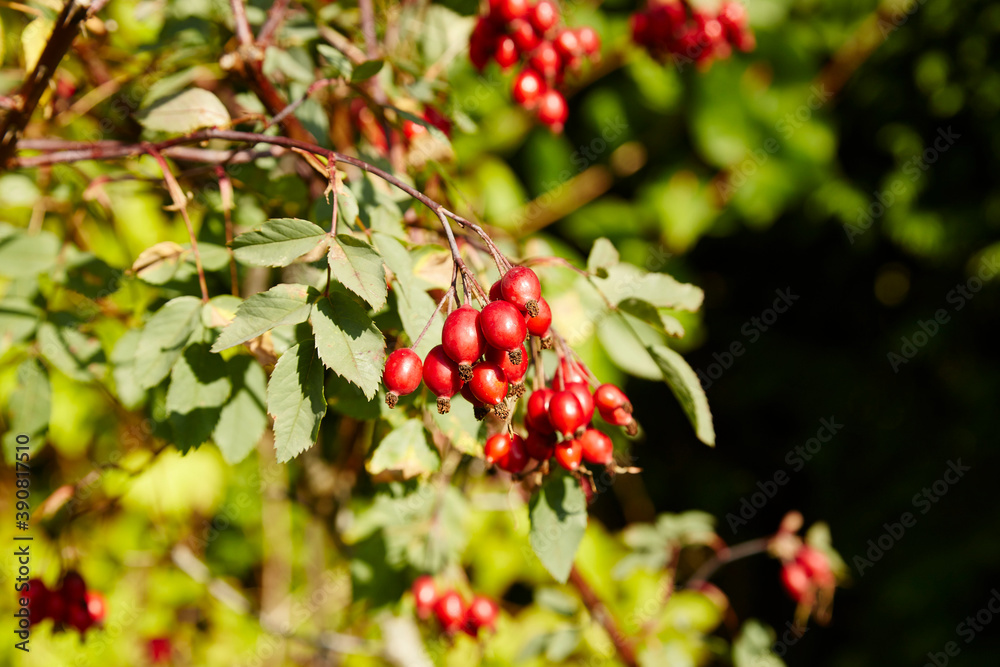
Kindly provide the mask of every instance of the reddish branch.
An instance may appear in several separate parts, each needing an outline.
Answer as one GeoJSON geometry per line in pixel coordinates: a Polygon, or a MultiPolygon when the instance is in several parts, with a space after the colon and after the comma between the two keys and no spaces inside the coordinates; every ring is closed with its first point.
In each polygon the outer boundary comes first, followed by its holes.
{"type": "Polygon", "coordinates": [[[99,0],[89,3],[78,0],[69,0],[63,8],[56,20],[52,32],[34,69],[27,77],[19,90],[10,100],[11,104],[3,105],[10,110],[0,120],[0,170],[14,153],[18,139],[29,121],[52,77],[77,35],[81,24],[105,5],[108,0],[99,0]]]}
{"type": "Polygon", "coordinates": [[[619,627],[616,620],[586,581],[574,564],[570,572],[569,581],[578,591],[591,616],[600,623],[610,637],[622,662],[630,667],[634,667],[638,664],[634,648],[629,640],[619,627]]]}

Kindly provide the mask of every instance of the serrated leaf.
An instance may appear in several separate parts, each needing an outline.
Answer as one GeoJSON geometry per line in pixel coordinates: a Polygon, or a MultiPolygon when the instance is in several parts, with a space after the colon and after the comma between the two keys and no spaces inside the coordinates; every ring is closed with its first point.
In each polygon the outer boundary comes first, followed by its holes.
{"type": "Polygon", "coordinates": [[[608,274],[608,268],[618,264],[621,259],[617,250],[609,239],[603,237],[597,239],[593,245],[587,261],[587,270],[592,274],[601,278],[606,278],[608,274]]]}
{"type": "Polygon", "coordinates": [[[784,667],[785,663],[771,651],[771,647],[775,640],[774,631],[754,619],[748,619],[743,625],[739,634],[732,645],[732,657],[734,667],[784,667]]]}
{"type": "Polygon", "coordinates": [[[387,294],[387,286],[382,258],[374,248],[363,240],[348,235],[342,234],[336,237],[335,242],[330,244],[328,252],[328,260],[334,277],[348,289],[362,298],[377,311],[385,305],[387,294]]]}
{"type": "Polygon", "coordinates": [[[224,104],[212,92],[199,88],[192,88],[187,90],[159,99],[139,112],[137,119],[145,129],[176,134],[188,133],[199,129],[227,125],[232,121],[224,104]]]}
{"type": "Polygon", "coordinates": [[[105,359],[100,341],[81,332],[77,327],[77,323],[57,324],[46,321],[39,326],[37,340],[42,356],[50,363],[70,378],[83,382],[88,382],[103,374],[105,366],[105,359]]]}
{"type": "Polygon", "coordinates": [[[158,285],[166,283],[173,277],[184,258],[186,251],[182,246],[173,242],[167,241],[153,245],[142,252],[133,263],[131,267],[136,276],[148,283],[158,285]]]}
{"type": "Polygon", "coordinates": [[[287,462],[313,445],[317,438],[320,422],[326,411],[323,383],[323,366],[312,341],[293,344],[278,360],[267,387],[267,409],[274,421],[275,450],[278,463],[287,462]]]}
{"type": "Polygon", "coordinates": [[[663,345],[656,345],[647,349],[663,375],[663,379],[671,389],[694,428],[697,436],[702,442],[710,446],[715,446],[715,434],[712,416],[704,390],[696,373],[679,353],[663,345]]]}
{"type": "Polygon", "coordinates": [[[206,345],[190,345],[174,365],[170,375],[170,383],[166,398],[166,409],[170,412],[186,414],[198,409],[221,407],[229,397],[232,387],[224,362],[218,354],[211,353],[206,345]]]}
{"type": "Polygon", "coordinates": [[[218,422],[211,437],[219,448],[226,462],[232,465],[240,462],[253,451],[263,435],[267,425],[266,398],[266,378],[262,367],[251,358],[246,356],[237,356],[227,362],[227,370],[232,386],[232,395],[228,402],[222,407],[218,422]]]}
{"type": "Polygon", "coordinates": [[[286,266],[296,259],[312,250],[326,238],[326,232],[320,227],[309,221],[291,218],[281,218],[268,221],[256,229],[240,235],[234,240],[232,245],[236,259],[242,263],[257,266],[286,266]]]}
{"type": "Polygon", "coordinates": [[[135,376],[140,387],[147,390],[160,383],[168,374],[190,339],[196,335],[201,328],[199,316],[201,301],[193,296],[182,296],[171,300],[150,317],[143,329],[136,351],[135,376]]]}
{"type": "Polygon", "coordinates": [[[320,300],[309,318],[316,338],[316,347],[324,364],[339,375],[359,387],[369,399],[377,393],[385,360],[385,342],[381,333],[364,310],[347,295],[336,291],[331,291],[330,297],[320,300]]]}
{"type": "Polygon", "coordinates": [[[437,451],[428,443],[426,431],[420,419],[411,419],[390,431],[377,446],[366,464],[366,469],[374,476],[380,476],[387,473],[393,476],[408,479],[437,470],[441,464],[437,451]]]}
{"type": "Polygon", "coordinates": [[[531,526],[529,538],[532,548],[550,574],[561,583],[566,583],[587,524],[586,500],[582,489],[576,479],[568,475],[552,475],[530,501],[529,508],[531,526]]]}
{"type": "Polygon", "coordinates": [[[240,306],[233,321],[222,331],[212,348],[212,352],[219,352],[252,339],[280,325],[296,324],[307,320],[312,307],[311,301],[319,293],[308,285],[282,283],[273,287],[268,291],[251,296],[240,306]]]}
{"type": "Polygon", "coordinates": [[[41,273],[50,271],[56,262],[60,246],[60,241],[55,235],[45,230],[33,235],[29,235],[20,230],[0,238],[0,276],[16,278],[23,278],[34,277],[41,273]]]}
{"type": "Polygon", "coordinates": [[[680,282],[665,273],[650,273],[630,264],[619,263],[607,268],[607,278],[595,278],[593,283],[614,303],[620,303],[625,300],[633,298],[645,301],[658,308],[670,308],[694,312],[700,308],[704,295],[701,289],[693,285],[680,282]]]}
{"type": "Polygon", "coordinates": [[[346,79],[350,79],[353,72],[353,65],[346,55],[329,45],[325,44],[319,44],[317,48],[318,52],[328,61],[329,67],[325,69],[331,77],[342,77],[346,79]]]}
{"type": "Polygon", "coordinates": [[[350,77],[353,84],[364,81],[377,75],[384,65],[384,61],[380,59],[375,59],[361,63],[354,67],[350,77]]]}

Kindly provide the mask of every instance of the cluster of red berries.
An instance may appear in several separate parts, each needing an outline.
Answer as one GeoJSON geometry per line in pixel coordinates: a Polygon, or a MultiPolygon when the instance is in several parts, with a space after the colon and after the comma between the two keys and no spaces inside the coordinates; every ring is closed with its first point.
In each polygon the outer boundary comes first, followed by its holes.
{"type": "Polygon", "coordinates": [[[460,392],[475,407],[477,418],[482,419],[490,410],[503,420],[507,418],[509,410],[505,400],[509,393],[516,397],[522,395],[529,361],[524,341],[528,334],[543,337],[547,335],[552,319],[551,310],[541,295],[541,287],[536,274],[530,268],[514,266],[490,289],[490,302],[480,311],[467,303],[449,314],[443,326],[441,344],[433,348],[422,362],[418,355],[410,348],[399,349],[390,354],[386,362],[383,378],[387,390],[386,403],[393,408],[399,397],[413,392],[419,387],[421,379],[436,396],[439,413],[449,412],[451,398],[460,392]]]}
{"type": "Polygon", "coordinates": [[[492,599],[478,595],[474,596],[471,602],[467,604],[464,598],[456,590],[439,591],[436,583],[432,577],[423,574],[414,581],[412,588],[417,614],[421,619],[426,620],[433,614],[445,632],[452,634],[460,630],[475,638],[481,630],[494,631],[499,610],[497,603],[492,599]]]}
{"type": "Polygon", "coordinates": [[[470,59],[479,70],[483,69],[490,60],[495,60],[504,71],[520,63],[524,64],[513,83],[512,96],[516,103],[534,112],[540,121],[556,132],[561,132],[569,114],[566,100],[556,87],[561,84],[567,71],[577,71],[585,58],[596,59],[600,51],[600,38],[594,29],[588,26],[572,29],[559,25],[561,16],[558,4],[552,0],[540,0],[532,5],[526,0],[490,0],[488,14],[480,17],[470,36],[470,59]]]}
{"type": "Polygon", "coordinates": [[[751,51],[755,45],[755,38],[748,26],[746,8],[737,0],[726,0],[719,8],[717,14],[694,8],[685,0],[651,0],[646,9],[633,15],[632,20],[633,41],[643,46],[655,57],[662,60],[670,56],[705,66],[713,60],[729,58],[733,47],[745,52],[751,51]]]}
{"type": "Polygon", "coordinates": [[[104,596],[99,592],[87,589],[84,579],[78,572],[71,570],[64,575],[60,588],[49,590],[41,579],[31,579],[23,590],[19,590],[21,606],[29,609],[30,625],[36,625],[49,617],[56,627],[67,626],[74,628],[82,634],[93,625],[102,623],[107,614],[107,605],[104,596]]]}
{"type": "Polygon", "coordinates": [[[828,557],[817,549],[808,545],[803,545],[798,551],[793,559],[784,563],[781,573],[781,581],[786,591],[793,600],[799,604],[812,605],[818,589],[832,589],[835,585],[835,578],[828,557]]]}
{"type": "Polygon", "coordinates": [[[629,435],[635,435],[638,427],[632,415],[632,406],[624,392],[613,384],[603,384],[591,391],[588,372],[582,363],[564,357],[560,361],[550,386],[542,387],[532,392],[527,402],[525,420],[527,438],[514,433],[501,432],[492,436],[487,440],[484,453],[486,460],[511,473],[521,473],[532,459],[542,462],[554,457],[557,463],[569,471],[576,471],[583,461],[598,465],[609,466],[613,460],[613,443],[610,437],[593,426],[592,419],[596,410],[607,423],[625,427],[629,435]]]}

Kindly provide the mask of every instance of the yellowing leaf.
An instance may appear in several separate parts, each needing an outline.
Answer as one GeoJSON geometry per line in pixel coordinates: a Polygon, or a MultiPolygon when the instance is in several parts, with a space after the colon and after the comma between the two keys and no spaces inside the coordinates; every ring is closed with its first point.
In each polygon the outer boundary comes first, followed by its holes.
{"type": "Polygon", "coordinates": [[[211,92],[198,88],[191,88],[180,93],[157,100],[140,112],[138,120],[146,129],[176,134],[183,134],[207,127],[226,126],[230,123],[231,118],[224,104],[211,92]]]}
{"type": "Polygon", "coordinates": [[[43,18],[36,18],[25,27],[21,36],[21,40],[25,70],[29,72],[34,70],[42,54],[54,27],[53,21],[43,18]]]}

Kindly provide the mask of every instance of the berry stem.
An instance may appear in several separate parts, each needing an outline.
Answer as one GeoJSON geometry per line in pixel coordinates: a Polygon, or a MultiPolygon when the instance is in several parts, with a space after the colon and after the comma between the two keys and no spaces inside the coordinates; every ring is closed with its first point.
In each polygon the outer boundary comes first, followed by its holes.
{"type": "Polygon", "coordinates": [[[418,336],[411,345],[411,349],[418,347],[424,336],[426,334],[434,320],[441,311],[445,303],[449,301],[452,296],[455,292],[455,285],[453,284],[443,296],[437,305],[431,316],[418,336]]]}
{"type": "Polygon", "coordinates": [[[630,639],[623,633],[614,617],[590,586],[575,565],[570,569],[569,581],[578,591],[592,618],[601,624],[611,639],[622,662],[629,667],[636,667],[638,664],[634,648],[630,639]]]}
{"type": "Polygon", "coordinates": [[[683,587],[687,588],[695,588],[703,584],[721,567],[736,560],[766,552],[770,541],[770,537],[765,537],[748,541],[731,547],[725,546],[719,549],[713,557],[701,565],[687,581],[683,587]]]}

